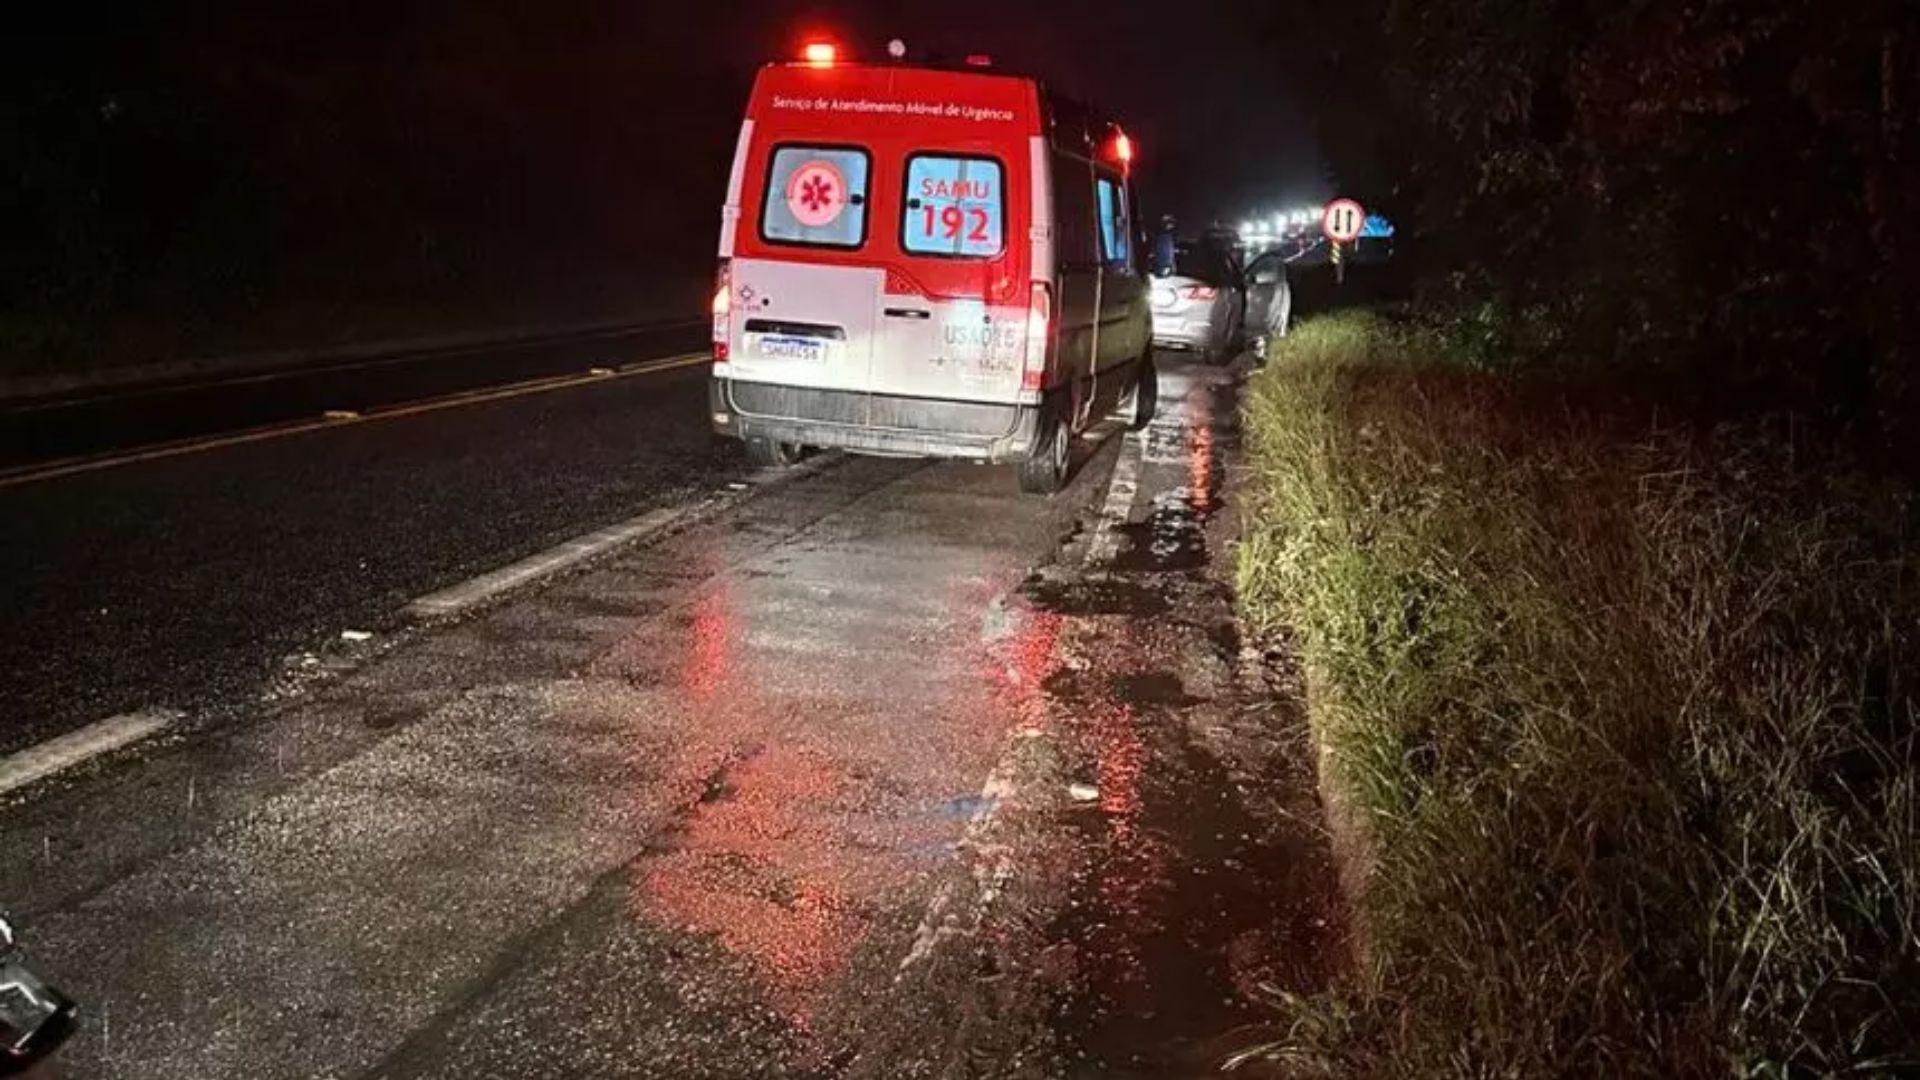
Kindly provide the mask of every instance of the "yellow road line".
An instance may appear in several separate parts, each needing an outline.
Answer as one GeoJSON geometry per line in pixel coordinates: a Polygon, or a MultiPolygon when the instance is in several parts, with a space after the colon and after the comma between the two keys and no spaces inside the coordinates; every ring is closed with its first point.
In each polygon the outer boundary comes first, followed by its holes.
{"type": "Polygon", "coordinates": [[[603,329],[547,338],[508,339],[414,351],[313,365],[298,365],[225,375],[209,373],[207,378],[185,383],[105,389],[90,395],[82,390],[42,401],[0,408],[0,414],[30,413],[86,406],[141,397],[158,397],[219,387],[265,383],[322,374],[332,374],[482,354],[608,340],[707,324],[705,318],[603,329]]]}
{"type": "Polygon", "coordinates": [[[284,422],[226,434],[159,443],[123,451],[74,457],[0,471],[0,488],[290,436],[319,430],[339,428],[553,391],[581,385],[669,371],[711,362],[710,353],[699,352],[634,363],[612,370],[540,378],[370,409],[358,414],[333,413],[319,418],[284,422]]]}

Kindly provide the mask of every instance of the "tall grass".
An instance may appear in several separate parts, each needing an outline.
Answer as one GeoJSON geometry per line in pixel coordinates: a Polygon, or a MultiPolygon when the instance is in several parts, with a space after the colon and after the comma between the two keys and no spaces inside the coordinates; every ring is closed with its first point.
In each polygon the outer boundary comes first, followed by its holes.
{"type": "Polygon", "coordinates": [[[1251,385],[1248,408],[1255,501],[1237,567],[1244,611],[1256,626],[1294,640],[1308,674],[1311,713],[1332,758],[1330,782],[1365,824],[1371,861],[1357,900],[1370,960],[1352,985],[1316,999],[1291,999],[1265,1055],[1302,1071],[1357,1075],[1779,1075],[1920,1067],[1920,797],[1916,787],[1916,674],[1920,674],[1912,501],[1826,453],[1811,460],[1758,424],[1679,425],[1626,396],[1461,366],[1440,340],[1357,313],[1303,324],[1251,385]]]}

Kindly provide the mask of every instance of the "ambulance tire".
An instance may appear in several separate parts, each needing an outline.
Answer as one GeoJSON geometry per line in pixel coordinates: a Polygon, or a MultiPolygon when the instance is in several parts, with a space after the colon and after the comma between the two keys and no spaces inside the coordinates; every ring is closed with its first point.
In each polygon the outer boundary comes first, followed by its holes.
{"type": "Polygon", "coordinates": [[[744,440],[748,462],[757,467],[785,468],[799,461],[802,449],[798,444],[783,442],[761,437],[750,437],[744,440]]]}
{"type": "Polygon", "coordinates": [[[1021,491],[1028,494],[1049,495],[1056,493],[1065,486],[1072,440],[1068,425],[1051,410],[1042,410],[1034,453],[1018,464],[1018,483],[1021,491]]]}
{"type": "Polygon", "coordinates": [[[1138,379],[1127,397],[1128,405],[1124,418],[1130,430],[1139,431],[1149,426],[1156,416],[1158,399],[1157,386],[1158,376],[1150,350],[1141,361],[1138,379]]]}

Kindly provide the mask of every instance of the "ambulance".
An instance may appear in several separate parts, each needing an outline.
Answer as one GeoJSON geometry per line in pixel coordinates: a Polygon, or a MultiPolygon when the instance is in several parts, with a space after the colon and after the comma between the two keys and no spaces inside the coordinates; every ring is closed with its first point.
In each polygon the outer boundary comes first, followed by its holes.
{"type": "Polygon", "coordinates": [[[743,440],[750,459],[765,465],[791,464],[805,448],[839,448],[858,453],[1015,463],[1022,490],[1050,494],[1065,485],[1074,440],[1112,415],[1144,427],[1155,406],[1149,289],[1137,245],[1130,139],[1119,127],[1027,78],[1001,73],[979,56],[953,67],[841,61],[832,45],[810,45],[797,62],[768,64],[757,74],[737,143],[722,216],[712,316],[711,422],[716,432],[743,440]]]}

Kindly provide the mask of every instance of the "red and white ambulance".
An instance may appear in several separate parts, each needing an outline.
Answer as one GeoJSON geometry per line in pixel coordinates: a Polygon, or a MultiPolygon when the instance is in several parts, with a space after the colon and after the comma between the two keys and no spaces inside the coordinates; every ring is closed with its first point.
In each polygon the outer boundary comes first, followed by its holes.
{"type": "Polygon", "coordinates": [[[1030,80],[973,63],[957,68],[839,62],[830,47],[810,45],[803,61],[766,65],[755,81],[731,171],[721,230],[713,318],[712,422],[716,431],[745,440],[751,458],[766,465],[790,462],[803,447],[841,447],[855,452],[1016,462],[1023,490],[1052,493],[1064,484],[1073,437],[1116,411],[1141,426],[1155,408],[1150,307],[1136,241],[1130,141],[1121,130],[1030,80]]]}

